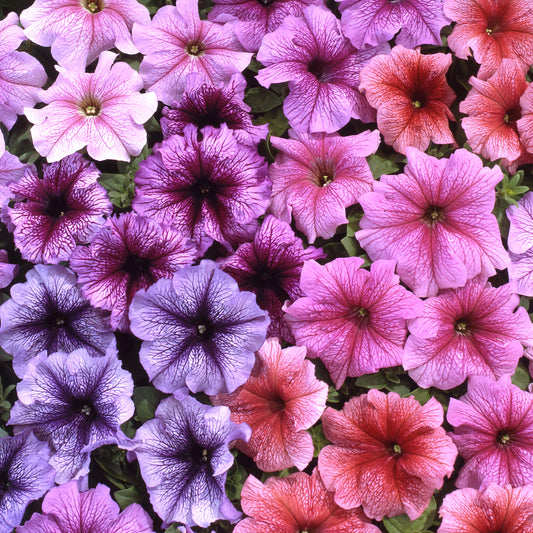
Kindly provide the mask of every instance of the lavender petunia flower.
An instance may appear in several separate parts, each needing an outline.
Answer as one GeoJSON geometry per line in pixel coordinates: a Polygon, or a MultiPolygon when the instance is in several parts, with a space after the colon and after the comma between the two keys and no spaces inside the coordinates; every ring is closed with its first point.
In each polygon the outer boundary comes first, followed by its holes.
{"type": "Polygon", "coordinates": [[[242,424],[237,425],[230,421],[230,410],[226,407],[212,407],[201,404],[192,397],[185,397],[181,401],[171,397],[162,401],[157,409],[154,420],[150,420],[136,431],[134,452],[139,462],[142,476],[147,486],[154,509],[163,520],[164,527],[175,521],[191,526],[196,525],[207,527],[214,521],[221,518],[233,521],[240,517],[240,513],[233,507],[224,490],[227,472],[233,463],[234,459],[228,448],[229,442],[239,439],[247,441],[252,433],[248,425],[242,424]]]}
{"type": "Polygon", "coordinates": [[[21,179],[24,175],[27,169],[35,169],[34,165],[28,165],[23,163],[15,156],[6,151],[0,155],[0,221],[4,222],[7,226],[8,230],[12,231],[13,227],[7,214],[9,201],[15,197],[11,190],[10,185],[21,179]]]}
{"type": "Polygon", "coordinates": [[[105,190],[97,182],[100,173],[94,164],[85,159],[79,153],[62,159],[59,163],[43,164],[43,177],[39,176],[36,170],[30,168],[19,182],[12,185],[11,189],[17,196],[15,206],[8,211],[11,220],[15,227],[14,232],[15,243],[20,250],[24,259],[37,263],[58,263],[62,261],[68,261],[77,244],[87,243],[103,222],[103,217],[111,213],[112,207],[105,190]]]}
{"type": "Polygon", "coordinates": [[[137,503],[131,504],[119,514],[119,505],[111,498],[109,487],[99,484],[93,489],[80,493],[76,481],[72,481],[54,488],[46,495],[42,504],[43,514],[34,513],[29,521],[17,529],[17,533],[84,533],[88,532],[101,533],[153,533],[152,522],[147,512],[137,503]]]}
{"type": "Polygon", "coordinates": [[[533,248],[533,192],[530,191],[519,200],[518,205],[511,205],[507,210],[507,216],[510,222],[508,241],[509,250],[517,254],[522,254],[533,248]]]}
{"type": "Polygon", "coordinates": [[[35,0],[30,7],[22,11],[20,19],[26,34],[32,41],[42,46],[51,46],[51,54],[60,65],[67,68],[83,71],[87,65],[96,59],[100,53],[115,47],[125,54],[137,54],[138,50],[133,43],[130,32],[134,23],[149,24],[150,18],[148,9],[136,0],[35,0]]]}
{"type": "Polygon", "coordinates": [[[138,73],[126,63],[122,62],[113,63],[117,55],[111,52],[101,52],[94,74],[74,71],[58,66],[59,75],[53,85],[46,91],[41,92],[41,100],[48,105],[40,109],[24,109],[28,120],[34,124],[31,130],[33,142],[38,152],[50,162],[57,161],[85,147],[92,158],[97,160],[114,159],[128,162],[131,155],[135,156],[139,155],[147,140],[147,135],[143,125],[157,110],[157,98],[152,94],[141,94],[142,81],[138,73]]]}
{"type": "Polygon", "coordinates": [[[13,356],[13,367],[18,376],[22,378],[30,360],[44,350],[49,352],[62,351],[68,352],[81,348],[86,349],[91,356],[102,356],[108,348],[114,348],[115,341],[105,311],[91,307],[87,299],[83,297],[75,275],[71,270],[59,265],[49,266],[37,265],[26,274],[27,282],[14,285],[11,289],[11,298],[0,307],[0,346],[13,356]]]}
{"type": "Polygon", "coordinates": [[[267,176],[267,164],[254,148],[239,144],[228,128],[222,124],[220,131],[207,125],[203,130],[203,139],[199,142],[196,128],[189,124],[184,131],[184,137],[174,135],[165,140],[146,161],[142,162],[135,179],[138,186],[133,205],[135,211],[176,228],[199,245],[201,252],[205,251],[214,239],[230,250],[236,245],[252,238],[257,227],[256,219],[265,212],[270,198],[270,181],[267,176]]]}
{"type": "Polygon", "coordinates": [[[231,392],[246,381],[255,363],[254,353],[264,342],[269,321],[268,314],[257,306],[254,294],[247,292],[240,292],[237,283],[227,274],[218,269],[212,261],[204,260],[197,266],[187,267],[177,272],[172,280],[160,280],[145,292],[139,292],[132,302],[130,314],[132,332],[143,341],[140,353],[141,363],[156,387],[164,392],[172,393],[179,389],[186,391],[186,386],[193,392],[203,391],[210,396],[219,392],[231,392]]]}
{"type": "Polygon", "coordinates": [[[0,439],[0,533],[11,533],[14,527],[19,525],[23,517],[25,509],[30,502],[39,498],[54,484],[54,469],[49,465],[50,451],[48,444],[38,440],[29,430],[12,437],[7,436],[0,439]]]}
{"type": "Polygon", "coordinates": [[[24,378],[17,386],[18,399],[12,408],[9,424],[14,426],[14,432],[18,433],[27,428],[33,429],[38,438],[48,441],[53,451],[50,463],[56,470],[55,481],[59,484],[86,476],[89,472],[90,452],[105,444],[114,444],[125,438],[119,427],[135,413],[132,399],[133,383],[130,373],[122,369],[115,350],[101,357],[91,357],[84,348],[68,354],[59,351],[47,357],[44,351],[30,362],[24,378]]]}
{"type": "Polygon", "coordinates": [[[257,78],[260,84],[268,88],[272,83],[289,82],[289,94],[285,100],[283,110],[293,129],[299,132],[335,132],[348,123],[351,118],[358,118],[365,122],[375,121],[375,112],[370,106],[363,95],[358,92],[359,72],[364,64],[377,54],[387,53],[390,49],[387,43],[374,48],[366,48],[358,52],[341,32],[340,23],[333,13],[321,7],[312,5],[306,8],[302,18],[287,16],[280,28],[264,37],[256,59],[268,68],[259,71],[257,78]]]}
{"type": "Polygon", "coordinates": [[[235,35],[231,24],[220,25],[199,18],[197,0],[177,0],[175,6],[165,6],[159,9],[149,25],[134,24],[133,29],[134,43],[145,56],[140,66],[140,73],[144,80],[144,87],[154,92],[159,100],[168,105],[182,94],[185,88],[185,77],[191,73],[197,73],[203,76],[206,82],[216,85],[220,82],[227,82],[233,73],[243,71],[250,62],[252,54],[244,51],[235,35]]]}
{"type": "Polygon", "coordinates": [[[17,273],[19,268],[18,265],[9,263],[8,255],[5,250],[0,250],[0,288],[5,288],[10,284],[14,277],[17,273]]]}

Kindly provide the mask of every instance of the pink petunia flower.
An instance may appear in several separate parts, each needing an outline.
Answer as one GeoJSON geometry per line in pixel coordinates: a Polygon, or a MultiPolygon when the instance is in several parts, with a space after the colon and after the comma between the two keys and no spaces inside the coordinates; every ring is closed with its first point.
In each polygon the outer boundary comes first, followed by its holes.
{"type": "Polygon", "coordinates": [[[458,490],[446,495],[439,511],[442,521],[437,533],[492,533],[496,530],[500,533],[533,533],[533,484],[518,488],[507,486],[503,488],[491,482],[483,492],[469,488],[458,490]]]}
{"type": "Polygon", "coordinates": [[[140,94],[142,81],[138,73],[124,62],[112,63],[118,55],[111,52],[102,52],[94,73],[73,71],[58,66],[59,75],[54,84],[46,91],[41,92],[41,98],[47,105],[40,109],[25,109],[26,116],[34,125],[31,129],[34,145],[38,152],[50,162],[57,161],[85,147],[89,155],[96,160],[115,159],[128,162],[131,156],[139,155],[147,140],[147,134],[142,124],[152,116],[157,108],[157,100],[154,94],[140,94]]]}
{"type": "Polygon", "coordinates": [[[397,261],[397,271],[402,281],[410,287],[416,295],[423,297],[436,295],[439,289],[461,287],[470,279],[479,274],[487,278],[495,274],[495,268],[505,269],[509,262],[509,257],[502,245],[499,228],[495,216],[491,213],[495,200],[494,186],[504,178],[499,167],[490,168],[484,167],[480,158],[464,149],[457,150],[447,159],[437,159],[412,148],[407,148],[408,163],[404,170],[405,174],[382,176],[380,181],[374,183],[374,192],[363,195],[359,200],[365,213],[360,222],[361,230],[355,235],[372,260],[391,259],[397,261]]]}
{"type": "Polygon", "coordinates": [[[411,146],[423,151],[427,149],[431,141],[437,144],[454,144],[454,139],[447,122],[454,119],[449,107],[455,99],[455,94],[446,81],[446,73],[452,61],[451,54],[442,54],[422,55],[419,50],[411,50],[399,45],[393,48],[390,55],[380,55],[370,60],[360,73],[361,81],[359,88],[365,95],[370,105],[377,109],[377,123],[379,131],[383,134],[385,142],[401,153],[406,153],[406,148],[411,146]]]}
{"type": "Polygon", "coordinates": [[[459,386],[467,377],[479,375],[497,379],[503,375],[512,375],[523,352],[522,343],[533,337],[533,327],[525,308],[518,306],[519,298],[509,284],[494,288],[482,278],[478,277],[468,281],[464,287],[445,291],[425,301],[423,314],[407,324],[411,334],[407,340],[402,364],[414,381],[422,388],[436,387],[444,390],[459,386]]]}
{"type": "Polygon", "coordinates": [[[236,441],[236,447],[253,458],[260,469],[267,472],[277,471],[295,466],[302,471],[313,458],[314,447],[310,434],[306,431],[317,422],[325,409],[328,392],[327,384],[315,378],[315,366],[305,358],[306,348],[298,346],[282,349],[277,338],[269,338],[256,353],[256,363],[251,375],[246,383],[230,394],[219,394],[211,399],[215,405],[225,405],[230,408],[232,421],[238,424],[244,422],[252,428],[252,436],[248,442],[236,441]]]}
{"type": "Polygon", "coordinates": [[[473,54],[474,58],[481,66],[478,75],[478,79],[486,79],[494,73],[501,64],[504,58],[518,59],[525,73],[533,61],[533,13],[530,0],[444,0],[444,13],[450,19],[457,22],[447,41],[448,45],[459,58],[465,59],[473,54]]]}
{"type": "Polygon", "coordinates": [[[309,358],[319,357],[324,363],[338,389],[347,376],[353,377],[375,372],[382,368],[400,365],[407,331],[406,319],[417,317],[423,306],[421,301],[399,284],[399,278],[394,273],[394,263],[390,261],[377,261],[372,264],[370,272],[362,269],[363,259],[355,257],[336,259],[322,267],[314,261],[307,261],[303,266],[300,287],[307,296],[297,300],[287,308],[287,321],[290,325],[297,344],[307,346],[309,358]]]}
{"type": "Polygon", "coordinates": [[[442,427],[444,409],[434,397],[422,407],[412,396],[404,398],[393,392],[386,394],[372,388],[368,394],[353,398],[346,403],[341,412],[328,407],[322,417],[325,436],[334,444],[321,449],[318,461],[320,474],[327,489],[335,492],[335,502],[347,510],[362,505],[364,513],[370,518],[380,520],[385,516],[394,516],[406,513],[413,521],[427,508],[434,491],[442,486],[444,477],[452,475],[457,449],[442,427]]]}
{"type": "Polygon", "coordinates": [[[379,529],[370,523],[360,509],[344,510],[334,502],[333,495],[327,491],[315,468],[311,476],[303,472],[294,473],[285,478],[269,477],[264,484],[250,474],[242,488],[242,509],[250,517],[242,520],[235,526],[234,533],[293,533],[308,532],[333,533],[378,533],[379,529]]]}
{"type": "MultiPolygon", "coordinates": [[[[530,83],[520,98],[520,105],[522,114],[516,124],[520,137],[521,142],[527,151],[530,159],[533,159],[533,133],[533,84],[530,83]]],[[[505,89],[510,90],[511,85],[505,89]]],[[[533,161],[527,160],[528,163],[533,161]]]]}
{"type": "Polygon", "coordinates": [[[23,177],[26,171],[30,169],[35,170],[35,166],[22,163],[17,157],[6,151],[0,155],[0,219],[7,227],[9,231],[13,231],[13,225],[10,220],[8,214],[8,204],[13,199],[14,195],[10,188],[11,184],[15,183],[23,177]]]}
{"type": "Polygon", "coordinates": [[[299,134],[291,130],[289,139],[274,137],[270,139],[273,146],[280,151],[269,170],[273,185],[271,205],[269,211],[281,220],[290,223],[292,214],[298,229],[305,234],[309,242],[314,242],[316,237],[331,238],[339,225],[347,223],[346,208],[356,203],[361,195],[372,190],[373,177],[365,157],[370,155],[376,151],[380,142],[379,131],[366,131],[360,134],[341,137],[337,134],[299,134]]]}
{"type": "Polygon", "coordinates": [[[97,58],[101,52],[116,48],[126,54],[137,54],[138,50],[133,43],[130,32],[134,23],[147,24],[150,20],[149,10],[136,0],[35,0],[32,5],[21,13],[21,22],[29,39],[42,46],[51,46],[51,54],[60,65],[66,68],[84,71],[86,66],[97,58]]]}
{"type": "Polygon", "coordinates": [[[289,82],[289,94],[284,101],[283,110],[293,129],[299,132],[335,132],[348,123],[351,118],[358,118],[365,122],[374,121],[375,113],[357,89],[359,85],[359,72],[364,64],[376,54],[385,53],[390,49],[387,43],[357,51],[342,33],[339,20],[330,11],[318,6],[311,5],[305,9],[302,17],[287,16],[279,28],[264,37],[256,59],[267,67],[259,71],[257,78],[261,85],[269,88],[272,83],[289,82]]]}
{"type": "Polygon", "coordinates": [[[206,81],[216,86],[221,82],[228,82],[233,73],[243,71],[249,64],[252,54],[244,51],[234,32],[231,24],[222,25],[199,19],[197,0],[177,0],[175,6],[165,6],[159,9],[149,25],[134,24],[133,29],[133,38],[136,46],[145,56],[140,66],[140,73],[144,81],[145,88],[154,92],[159,100],[169,105],[185,91],[185,81],[188,74],[197,73],[203,76],[206,81]]]}
{"type": "Polygon", "coordinates": [[[486,377],[476,376],[469,380],[467,393],[458,400],[451,397],[446,419],[456,429],[451,435],[465,463],[459,473],[456,483],[457,488],[471,487],[482,490],[492,482],[501,486],[510,485],[517,487],[533,483],[533,394],[524,391],[512,384],[509,377],[503,377],[496,382],[486,377]]]}

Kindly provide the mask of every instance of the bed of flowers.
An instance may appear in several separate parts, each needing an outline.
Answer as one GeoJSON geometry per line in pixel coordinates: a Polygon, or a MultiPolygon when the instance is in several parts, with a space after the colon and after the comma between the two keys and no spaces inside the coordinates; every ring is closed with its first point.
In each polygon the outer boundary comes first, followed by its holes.
{"type": "Polygon", "coordinates": [[[533,533],[533,326],[528,313],[533,290],[533,0],[0,0],[0,533],[437,533],[533,533]]]}

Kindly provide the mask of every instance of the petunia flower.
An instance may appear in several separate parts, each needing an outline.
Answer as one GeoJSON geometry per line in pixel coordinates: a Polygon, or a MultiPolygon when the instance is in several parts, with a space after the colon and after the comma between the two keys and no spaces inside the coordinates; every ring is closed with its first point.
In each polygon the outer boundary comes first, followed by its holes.
{"type": "Polygon", "coordinates": [[[234,254],[225,259],[220,265],[221,269],[230,274],[237,282],[241,290],[251,291],[256,294],[259,307],[268,311],[271,321],[268,331],[268,335],[281,337],[289,342],[294,339],[286,322],[282,307],[287,300],[291,301],[303,295],[300,285],[300,275],[304,261],[312,259],[321,259],[325,257],[324,251],[311,246],[304,249],[301,239],[296,237],[289,224],[280,221],[271,215],[267,215],[251,243],[243,243],[234,254]]]}
{"type": "Polygon", "coordinates": [[[53,0],[35,0],[32,5],[21,13],[21,22],[29,39],[42,46],[51,46],[51,54],[56,61],[65,68],[82,71],[99,56],[101,52],[115,48],[126,54],[137,54],[138,50],[133,43],[130,32],[134,23],[147,24],[150,20],[149,10],[137,0],[53,0]]]}
{"type": "Polygon", "coordinates": [[[23,177],[25,173],[31,169],[35,172],[35,166],[22,163],[19,158],[5,150],[0,156],[0,221],[5,224],[10,232],[14,229],[8,215],[8,204],[15,197],[10,188],[12,184],[18,181],[23,177]]]}
{"type": "Polygon", "coordinates": [[[465,463],[459,473],[456,483],[457,488],[471,487],[482,490],[492,481],[501,486],[511,485],[517,487],[533,483],[533,445],[531,437],[533,430],[533,395],[512,384],[507,375],[496,382],[489,378],[477,376],[469,379],[467,393],[458,399],[451,398],[447,414],[447,420],[455,429],[451,435],[465,463]]]}
{"type": "Polygon", "coordinates": [[[437,159],[412,148],[407,148],[407,164],[402,175],[381,176],[380,182],[374,182],[374,192],[367,193],[359,199],[364,211],[356,237],[371,259],[392,259],[397,261],[397,271],[402,281],[420,297],[435,296],[440,289],[463,287],[467,280],[480,274],[486,278],[507,267],[510,258],[502,245],[499,228],[495,216],[491,214],[495,200],[494,186],[504,178],[499,167],[485,168],[480,158],[464,149],[457,150],[447,159],[437,159]]]}
{"type": "Polygon", "coordinates": [[[209,126],[202,129],[203,138],[199,141],[195,126],[187,125],[184,131],[184,137],[177,135],[171,136],[155,149],[153,154],[140,164],[136,177],[137,191],[132,205],[136,212],[174,227],[197,244],[203,253],[216,240],[230,250],[236,245],[252,239],[257,227],[256,219],[265,213],[270,197],[270,181],[267,176],[267,164],[254,147],[240,144],[224,124],[219,130],[209,126]]]}
{"type": "Polygon", "coordinates": [[[273,533],[299,533],[303,531],[316,531],[322,533],[338,533],[342,532],[359,533],[378,533],[380,529],[370,523],[360,509],[344,510],[334,502],[332,493],[327,491],[316,469],[310,475],[301,472],[292,474],[284,478],[269,477],[264,484],[251,475],[245,481],[241,495],[241,503],[244,511],[250,518],[243,519],[234,527],[234,533],[261,533],[269,531],[273,533]]]}
{"type": "Polygon", "coordinates": [[[328,407],[322,418],[325,437],[334,444],[321,449],[318,461],[320,474],[327,490],[335,491],[335,502],[345,509],[352,509],[362,505],[364,513],[370,518],[380,520],[385,516],[394,516],[406,513],[412,521],[420,516],[428,505],[434,491],[442,487],[444,477],[452,474],[457,451],[452,441],[441,426],[443,419],[443,408],[436,399],[432,397],[423,407],[411,396],[404,398],[393,392],[386,394],[376,389],[371,389],[368,394],[352,398],[344,406],[341,412],[328,407]]]}
{"type": "Polygon", "coordinates": [[[125,438],[119,427],[134,415],[134,405],[132,400],[133,382],[130,373],[122,369],[115,350],[101,357],[91,357],[84,348],[70,353],[57,352],[47,357],[44,352],[29,362],[27,372],[17,386],[18,399],[11,409],[11,415],[8,423],[14,426],[15,435],[27,428],[32,429],[37,437],[48,442],[53,452],[50,463],[56,471],[55,479],[58,484],[85,477],[89,472],[90,452],[103,445],[114,444],[125,438]]]}
{"type": "Polygon", "coordinates": [[[347,223],[346,208],[356,203],[361,195],[372,190],[373,177],[365,157],[371,155],[377,150],[380,140],[379,131],[366,131],[358,135],[341,136],[337,134],[298,134],[293,130],[289,130],[289,139],[271,137],[270,142],[279,152],[274,163],[269,167],[269,175],[272,180],[272,198],[269,211],[281,220],[290,223],[293,215],[297,229],[305,234],[309,242],[314,242],[317,236],[328,239],[333,237],[338,226],[347,223]]]}
{"type": "Polygon", "coordinates": [[[11,533],[15,527],[19,525],[22,520],[26,508],[29,503],[40,498],[46,491],[54,485],[54,469],[49,465],[50,451],[48,444],[39,440],[28,430],[13,437],[7,436],[0,438],[0,533],[11,533]]]}
{"type": "Polygon", "coordinates": [[[71,481],[52,489],[46,495],[42,504],[42,514],[34,513],[31,518],[22,526],[17,529],[17,533],[84,533],[90,531],[105,533],[153,533],[152,522],[147,512],[137,503],[131,504],[121,512],[117,503],[111,498],[109,487],[99,484],[94,488],[80,493],[76,481],[71,481]]]}
{"type": "Polygon", "coordinates": [[[243,71],[249,64],[252,54],[244,51],[233,31],[232,24],[219,25],[199,18],[197,0],[176,0],[176,5],[159,8],[151,22],[147,25],[133,24],[133,41],[144,57],[139,69],[145,88],[154,92],[159,100],[168,105],[181,96],[184,91],[186,76],[191,73],[197,73],[204,77],[205,81],[216,86],[221,82],[228,82],[234,73],[243,71]]]}
{"type": "Polygon", "coordinates": [[[269,87],[272,83],[289,82],[289,94],[284,101],[283,110],[293,129],[299,133],[314,132],[334,133],[348,123],[351,118],[358,118],[365,122],[374,121],[375,113],[358,90],[359,82],[359,72],[364,64],[376,54],[385,53],[389,50],[388,44],[356,50],[341,32],[340,23],[333,13],[323,7],[311,5],[305,9],[302,17],[287,16],[279,28],[264,37],[256,58],[266,67],[258,72],[257,79],[262,86],[269,87]]]}
{"type": "Polygon", "coordinates": [[[94,74],[76,71],[61,67],[56,67],[59,72],[57,79],[49,89],[40,93],[41,100],[47,105],[40,109],[25,109],[26,118],[33,124],[31,131],[33,142],[37,151],[50,162],[57,161],[86,147],[90,157],[97,160],[114,159],[128,162],[131,156],[139,155],[147,140],[147,135],[143,125],[157,110],[157,98],[152,94],[141,94],[142,81],[138,73],[126,63],[122,62],[113,63],[118,54],[110,52],[101,52],[94,74]]]}
{"type": "Polygon", "coordinates": [[[523,353],[522,343],[533,338],[533,327],[525,308],[518,306],[520,300],[513,287],[508,284],[493,288],[484,278],[476,278],[468,281],[463,288],[442,291],[438,296],[425,300],[423,314],[407,324],[411,333],[406,342],[402,365],[417,384],[422,388],[436,387],[444,390],[459,386],[467,377],[479,375],[497,379],[503,375],[513,374],[523,353]]]}
{"type": "Polygon", "coordinates": [[[436,144],[455,144],[454,138],[449,128],[448,120],[455,120],[449,108],[455,99],[455,93],[446,81],[446,73],[452,61],[451,54],[438,53],[430,55],[422,55],[419,50],[411,50],[399,45],[394,47],[389,55],[380,55],[372,58],[360,73],[361,82],[359,87],[368,101],[377,111],[377,127],[384,137],[384,141],[399,152],[405,154],[407,147],[414,147],[425,152],[431,141],[436,144]]]}
{"type": "Polygon", "coordinates": [[[68,261],[77,244],[87,243],[103,223],[103,217],[111,214],[112,207],[105,190],[97,181],[100,173],[95,165],[77,153],[50,165],[44,164],[41,177],[34,168],[28,169],[24,177],[12,185],[11,189],[17,197],[13,208],[8,209],[10,220],[15,225],[14,232],[15,244],[21,251],[23,258],[34,263],[51,263],[56,264],[62,261],[68,261]]]}
{"type": "Polygon", "coordinates": [[[533,13],[529,0],[444,0],[444,13],[450,19],[457,22],[451,34],[447,40],[448,45],[455,53],[457,57],[464,59],[472,55],[481,66],[477,76],[481,79],[486,79],[492,75],[501,64],[504,58],[517,59],[521,64],[525,73],[533,61],[533,13]]]}
{"type": "Polygon", "coordinates": [[[533,533],[533,485],[516,488],[508,486],[502,487],[491,482],[483,492],[468,488],[455,491],[446,495],[439,511],[442,521],[437,533],[492,533],[496,530],[500,533],[533,533]]]}
{"type": "Polygon", "coordinates": [[[71,270],[59,265],[47,266],[38,264],[26,274],[27,282],[16,284],[11,288],[11,299],[6,301],[0,308],[0,344],[4,350],[13,356],[13,367],[17,375],[22,378],[27,368],[28,363],[42,351],[53,352],[59,351],[70,352],[83,347],[90,355],[95,357],[104,355],[107,349],[114,349],[115,341],[106,312],[93,308],[83,296],[75,275],[71,270]]]}
{"type": "Polygon", "coordinates": [[[133,213],[125,213],[115,217],[111,217],[95,236],[88,247],[78,247],[74,252],[71,259],[71,267],[77,274],[84,294],[94,306],[111,311],[110,322],[112,327],[124,332],[129,331],[128,309],[135,294],[141,289],[145,289],[161,278],[171,278],[177,270],[191,263],[196,257],[196,247],[177,230],[133,213]]]}
{"type": "Polygon", "coordinates": [[[246,424],[237,425],[231,422],[229,409],[225,407],[213,407],[201,404],[192,397],[185,397],[181,400],[171,397],[162,401],[157,408],[154,419],[147,422],[137,430],[134,442],[134,453],[139,462],[142,477],[147,486],[153,508],[163,520],[163,527],[167,527],[171,522],[180,522],[190,526],[196,525],[207,527],[217,519],[236,520],[241,514],[235,509],[226,495],[224,487],[228,470],[235,461],[227,446],[236,439],[248,440],[251,431],[246,424]]]}
{"type": "MultiPolygon", "coordinates": [[[[528,163],[533,161],[529,160],[533,158],[533,136],[532,132],[533,126],[533,84],[529,83],[527,86],[520,99],[521,117],[517,120],[516,125],[518,129],[520,140],[525,149],[527,150],[529,157],[528,163]]],[[[510,90],[510,85],[506,90],[510,90]]]]}
{"type": "Polygon", "coordinates": [[[298,345],[306,346],[310,358],[321,358],[338,389],[348,376],[353,377],[376,372],[381,368],[400,365],[407,332],[406,319],[414,318],[422,311],[423,303],[399,284],[399,278],[394,273],[394,263],[390,261],[377,261],[372,264],[370,272],[360,268],[364,262],[360,257],[338,258],[322,267],[314,261],[307,261],[302,270],[300,285],[305,297],[298,299],[286,309],[288,322],[298,345]]]}
{"type": "Polygon", "coordinates": [[[342,14],[342,30],[356,48],[361,48],[364,44],[377,45],[395,38],[395,43],[412,49],[421,44],[428,44],[441,45],[440,30],[449,23],[448,19],[444,16],[442,4],[443,0],[411,0],[407,2],[403,1],[377,0],[342,0],[338,8],[342,14]]]}
{"type": "Polygon", "coordinates": [[[508,267],[508,271],[509,281],[515,284],[517,294],[524,295],[529,297],[533,296],[533,247],[527,251],[521,254],[509,253],[511,260],[511,262],[508,267]]]}
{"type": "Polygon", "coordinates": [[[517,254],[522,254],[533,248],[533,192],[529,191],[519,201],[517,205],[510,205],[506,213],[510,223],[509,225],[508,244],[510,250],[517,254]]]}
{"type": "Polygon", "coordinates": [[[187,388],[194,392],[202,391],[211,395],[221,392],[231,392],[246,381],[255,363],[254,353],[264,342],[269,321],[268,314],[259,308],[252,293],[240,292],[237,284],[230,275],[223,272],[211,261],[205,260],[198,265],[184,268],[177,272],[172,280],[160,280],[145,292],[140,292],[135,298],[130,309],[131,331],[143,341],[140,352],[141,363],[157,389],[170,393],[180,390],[187,393],[187,388]]]}
{"type": "Polygon", "coordinates": [[[9,263],[8,253],[4,250],[0,250],[0,288],[4,288],[8,286],[11,282],[17,273],[19,269],[19,265],[9,263]]]}
{"type": "Polygon", "coordinates": [[[256,364],[249,379],[240,387],[231,394],[220,394],[212,398],[214,405],[225,405],[230,408],[232,421],[236,423],[246,423],[252,428],[252,436],[248,442],[236,441],[236,447],[253,458],[259,468],[267,473],[297,466],[298,470],[303,470],[313,458],[314,446],[310,434],[306,431],[317,422],[325,409],[328,392],[327,384],[315,378],[315,366],[305,358],[306,348],[298,346],[290,347],[282,350],[278,340],[270,337],[256,353],[256,364]]]}

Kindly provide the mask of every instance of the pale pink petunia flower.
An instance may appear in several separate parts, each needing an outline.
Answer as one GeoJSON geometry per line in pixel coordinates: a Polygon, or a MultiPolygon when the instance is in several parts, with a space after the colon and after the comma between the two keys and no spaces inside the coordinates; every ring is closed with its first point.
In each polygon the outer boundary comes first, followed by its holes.
{"type": "Polygon", "coordinates": [[[517,254],[523,254],[533,247],[533,192],[530,191],[519,200],[518,205],[511,205],[507,210],[507,217],[510,223],[508,238],[507,242],[510,250],[517,254]]]}
{"type": "Polygon", "coordinates": [[[157,100],[154,94],[141,94],[142,81],[138,73],[126,63],[122,62],[113,63],[117,55],[111,52],[102,52],[94,73],[85,73],[58,67],[59,75],[54,84],[46,91],[41,92],[41,100],[48,105],[40,109],[25,109],[26,116],[34,125],[31,129],[34,145],[38,152],[50,162],[57,161],[85,147],[92,158],[98,160],[112,159],[127,161],[133,156],[139,155],[147,140],[147,135],[143,125],[157,110],[157,100]]]}

